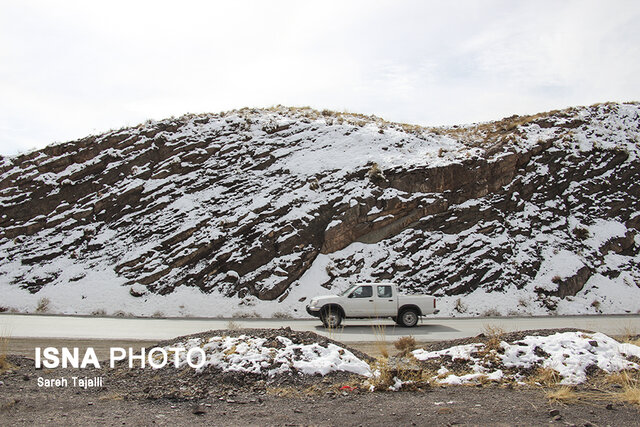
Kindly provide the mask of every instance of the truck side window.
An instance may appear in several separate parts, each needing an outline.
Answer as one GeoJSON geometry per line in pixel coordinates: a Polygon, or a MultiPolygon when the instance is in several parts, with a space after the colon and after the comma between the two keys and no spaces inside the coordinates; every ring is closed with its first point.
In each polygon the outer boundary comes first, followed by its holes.
{"type": "Polygon", "coordinates": [[[385,286],[387,285],[383,286],[377,286],[377,294],[379,298],[388,298],[392,297],[392,290],[391,286],[385,286]]]}
{"type": "Polygon", "coordinates": [[[356,298],[368,298],[372,297],[372,286],[361,286],[357,288],[356,288],[354,292],[351,295],[351,297],[356,298]]]}

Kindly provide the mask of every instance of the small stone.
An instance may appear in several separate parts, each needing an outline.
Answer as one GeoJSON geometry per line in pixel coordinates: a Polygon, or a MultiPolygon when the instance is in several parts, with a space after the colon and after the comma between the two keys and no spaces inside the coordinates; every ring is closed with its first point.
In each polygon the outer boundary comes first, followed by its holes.
{"type": "Polygon", "coordinates": [[[554,418],[555,421],[560,421],[562,418],[562,416],[560,415],[556,415],[554,418]]]}
{"type": "Polygon", "coordinates": [[[206,413],[206,410],[204,406],[205,405],[198,405],[194,406],[192,410],[192,413],[196,415],[202,415],[206,413]]]}
{"type": "Polygon", "coordinates": [[[294,413],[302,413],[304,412],[299,409],[295,408],[293,410],[294,413]]]}
{"type": "Polygon", "coordinates": [[[606,405],[606,409],[609,410],[613,410],[614,408],[613,404],[611,403],[610,403],[606,405]]]}
{"type": "Polygon", "coordinates": [[[22,379],[25,381],[29,381],[30,377],[26,374],[24,375],[23,375],[22,379]]]}
{"type": "Polygon", "coordinates": [[[549,416],[552,417],[558,416],[560,413],[561,412],[557,409],[553,409],[549,411],[549,416]]]}
{"type": "Polygon", "coordinates": [[[582,425],[585,427],[594,427],[594,425],[592,423],[588,422],[587,422],[582,425]]]}
{"type": "Polygon", "coordinates": [[[94,402],[91,402],[91,401],[86,404],[89,406],[93,406],[94,404],[94,402]]]}
{"type": "Polygon", "coordinates": [[[589,340],[589,344],[593,347],[598,347],[598,342],[594,340],[591,340],[590,342],[589,340]]]}
{"type": "Polygon", "coordinates": [[[4,382],[2,381],[0,381],[0,386],[3,386],[4,384],[4,382]]]}

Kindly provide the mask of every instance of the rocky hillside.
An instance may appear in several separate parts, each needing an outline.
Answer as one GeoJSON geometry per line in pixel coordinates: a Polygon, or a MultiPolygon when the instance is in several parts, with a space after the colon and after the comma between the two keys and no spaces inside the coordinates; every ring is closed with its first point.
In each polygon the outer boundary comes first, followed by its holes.
{"type": "Polygon", "coordinates": [[[428,292],[442,297],[442,315],[508,314],[633,313],[640,311],[640,104],[602,104],[466,126],[427,128],[391,123],[375,117],[299,108],[246,109],[219,114],[193,115],[144,124],[0,160],[0,310],[157,315],[303,315],[306,298],[364,280],[393,280],[407,292],[428,292]]]}

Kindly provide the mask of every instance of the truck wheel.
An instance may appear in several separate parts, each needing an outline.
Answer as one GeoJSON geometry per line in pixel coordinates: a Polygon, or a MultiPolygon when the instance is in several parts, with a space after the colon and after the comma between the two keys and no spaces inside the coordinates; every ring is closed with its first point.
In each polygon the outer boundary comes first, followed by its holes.
{"type": "Polygon", "coordinates": [[[321,319],[324,326],[328,329],[334,329],[340,326],[342,320],[342,316],[339,310],[333,309],[327,309],[322,312],[321,319]]]}
{"type": "Polygon", "coordinates": [[[402,326],[407,327],[413,327],[417,324],[419,319],[417,311],[414,309],[405,309],[400,315],[398,320],[402,326]]]}

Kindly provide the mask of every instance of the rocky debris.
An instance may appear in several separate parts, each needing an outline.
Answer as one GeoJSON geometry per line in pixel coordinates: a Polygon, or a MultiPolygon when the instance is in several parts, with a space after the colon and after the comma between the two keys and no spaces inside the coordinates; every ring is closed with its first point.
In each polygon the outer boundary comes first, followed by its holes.
{"type": "Polygon", "coordinates": [[[209,331],[161,342],[153,347],[175,347],[190,342],[200,345],[206,351],[208,363],[203,369],[194,369],[183,363],[178,369],[171,364],[159,369],[150,368],[130,370],[125,362],[106,372],[111,385],[131,399],[158,399],[162,398],[195,400],[210,397],[225,399],[229,403],[245,404],[248,399],[266,395],[271,390],[314,390],[329,389],[342,382],[351,381],[360,375],[348,371],[348,364],[357,357],[365,366],[371,357],[359,351],[311,332],[299,332],[286,328],[274,329],[250,329],[209,331]],[[297,344],[290,346],[300,359],[313,363],[296,345],[318,346],[323,348],[337,346],[346,359],[338,366],[330,367],[330,361],[322,360],[325,364],[324,375],[314,374],[290,361],[274,355],[276,349],[285,349],[287,342],[297,344]],[[211,337],[226,337],[231,346],[224,347],[214,343],[224,355],[223,360],[219,360],[215,352],[207,349],[206,343],[210,343],[211,337]],[[251,352],[251,338],[261,339],[261,348],[251,352]],[[238,342],[231,342],[230,338],[241,338],[238,342]],[[265,359],[261,356],[271,355],[265,359]]]}
{"type": "Polygon", "coordinates": [[[546,383],[543,385],[572,385],[584,384],[593,377],[624,372],[640,371],[640,366],[637,362],[640,356],[640,347],[626,343],[621,343],[601,333],[566,330],[538,330],[504,334],[483,335],[463,340],[459,340],[436,346],[436,350],[417,349],[412,352],[424,371],[431,372],[433,381],[440,384],[480,384],[492,382],[525,385],[529,383],[546,383]]]}
{"type": "MultiPolygon", "coordinates": [[[[456,297],[498,291],[510,296],[500,314],[552,312],[633,312],[639,309],[628,295],[640,295],[639,197],[640,163],[638,156],[639,104],[603,104],[481,124],[429,129],[385,122],[379,118],[281,107],[265,110],[250,109],[152,122],[0,160],[0,287],[35,294],[52,285],[73,286],[86,293],[50,304],[89,313],[100,308],[94,287],[97,280],[131,312],[142,313],[151,297],[196,288],[215,299],[226,298],[234,302],[227,315],[242,305],[260,305],[259,300],[278,300],[289,313],[302,306],[295,301],[325,288],[340,290],[354,281],[394,279],[405,292],[431,293],[449,298],[451,314],[456,297]],[[313,268],[327,273],[304,277],[313,268]]],[[[20,305],[18,293],[12,291],[5,305],[20,305]]]]}

